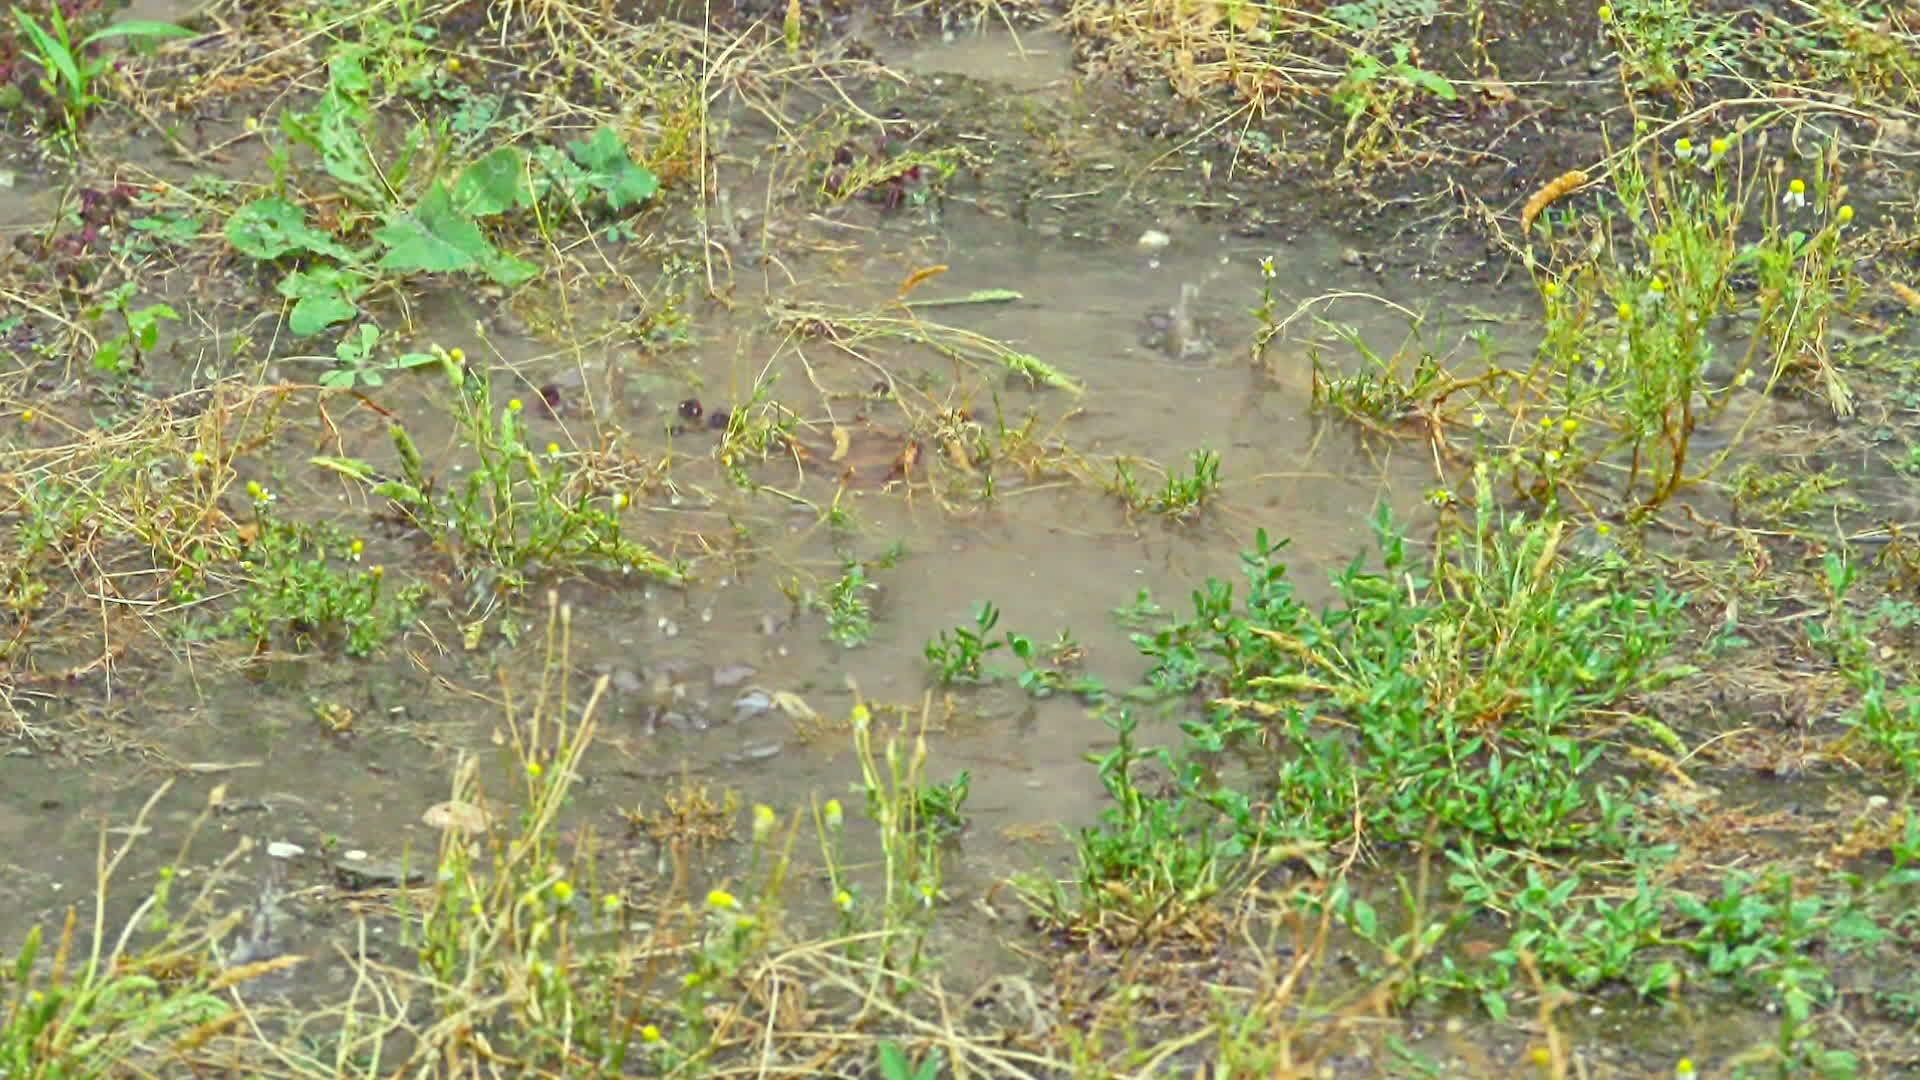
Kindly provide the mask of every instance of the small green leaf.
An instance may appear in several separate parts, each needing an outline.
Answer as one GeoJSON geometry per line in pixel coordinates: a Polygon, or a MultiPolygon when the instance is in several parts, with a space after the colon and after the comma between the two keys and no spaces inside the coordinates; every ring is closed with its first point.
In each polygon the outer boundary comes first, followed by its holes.
{"type": "Polygon", "coordinates": [[[370,463],[357,459],[328,456],[314,456],[309,459],[310,465],[331,471],[363,483],[373,483],[378,475],[370,463]]]}
{"type": "Polygon", "coordinates": [[[491,258],[487,259],[483,268],[488,277],[498,284],[509,286],[518,285],[537,275],[541,268],[536,264],[496,251],[491,258]]]}
{"type": "Polygon", "coordinates": [[[634,163],[618,134],[610,126],[601,126],[590,140],[569,142],[568,149],[574,159],[590,172],[589,181],[605,194],[612,209],[618,211],[649,199],[659,188],[658,178],[647,169],[634,163]]]}

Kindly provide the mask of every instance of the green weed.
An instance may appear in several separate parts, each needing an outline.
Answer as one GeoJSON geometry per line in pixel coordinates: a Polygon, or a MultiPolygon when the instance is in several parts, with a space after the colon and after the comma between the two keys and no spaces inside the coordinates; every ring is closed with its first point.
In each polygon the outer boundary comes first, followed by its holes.
{"type": "Polygon", "coordinates": [[[66,137],[77,149],[81,132],[92,110],[105,101],[98,88],[114,61],[94,47],[110,40],[126,40],[138,44],[195,36],[194,32],[169,23],[141,20],[122,21],[89,34],[76,41],[59,3],[48,5],[45,25],[17,6],[11,11],[27,42],[23,52],[41,68],[40,89],[59,105],[66,137]]]}
{"type": "Polygon", "coordinates": [[[625,491],[600,491],[587,462],[551,443],[543,451],[529,443],[520,398],[495,411],[490,377],[482,370],[468,368],[461,351],[434,348],[451,392],[450,412],[465,446],[476,458],[457,481],[443,484],[439,474],[429,472],[407,429],[396,423],[389,427],[399,466],[398,476],[387,477],[367,461],[332,457],[316,457],[312,462],[362,483],[454,559],[461,572],[511,589],[524,586],[528,574],[541,567],[594,566],[677,581],[685,572],[623,532],[622,519],[632,499],[625,491]]]}
{"type": "MultiPolygon", "coordinates": [[[[272,509],[273,494],[256,483],[249,486],[257,526],[243,553],[242,582],[229,611],[215,624],[214,633],[241,633],[262,647],[281,636],[290,636],[297,647],[319,644],[339,647],[349,656],[368,656],[413,623],[427,592],[423,585],[396,586],[387,581],[384,566],[358,567],[362,543],[342,538],[330,528],[287,521],[272,509]]],[[[196,575],[185,569],[176,578],[176,585],[188,588],[196,575]]]]}
{"type": "Polygon", "coordinates": [[[108,374],[122,375],[137,370],[144,355],[156,346],[161,323],[179,321],[179,314],[166,303],[156,303],[134,308],[129,303],[139,288],[136,282],[128,281],[109,291],[87,310],[85,317],[90,321],[103,321],[109,313],[117,314],[125,325],[123,330],[101,338],[92,360],[95,369],[108,374]]]}
{"type": "Polygon", "coordinates": [[[873,632],[871,601],[867,595],[880,587],[868,578],[865,563],[850,559],[844,566],[842,573],[816,602],[826,618],[829,637],[844,648],[854,648],[869,642],[873,632]]]}
{"type": "MultiPolygon", "coordinates": [[[[582,206],[595,197],[616,214],[646,201],[659,188],[656,176],[634,162],[616,132],[606,126],[562,149],[544,144],[529,152],[513,145],[497,147],[452,173],[444,161],[452,143],[446,120],[416,122],[397,154],[383,154],[377,143],[371,102],[376,84],[366,67],[368,48],[342,45],[330,55],[328,88],[310,109],[283,113],[283,130],[292,142],[311,151],[357,209],[330,228],[314,226],[301,208],[278,193],[259,198],[237,209],[225,224],[225,236],[238,252],[266,262],[301,256],[308,264],[286,272],[277,289],[291,304],[287,328],[297,336],[310,336],[357,315],[365,295],[396,275],[415,273],[476,273],[502,286],[520,285],[537,274],[537,266],[498,250],[480,224],[517,211],[537,212],[542,205],[582,206]]],[[[359,372],[365,361],[342,356],[344,371],[359,372]]]]}
{"type": "Polygon", "coordinates": [[[971,773],[963,769],[951,780],[945,783],[930,783],[922,785],[915,794],[916,818],[921,827],[928,829],[937,838],[957,835],[965,830],[967,823],[964,807],[970,793],[971,773]]]}
{"type": "Polygon", "coordinates": [[[983,665],[987,656],[1005,646],[1005,642],[993,639],[992,633],[999,620],[999,609],[989,601],[976,610],[973,627],[961,626],[941,631],[937,638],[927,642],[924,652],[936,683],[941,686],[984,681],[990,677],[983,665]]]}

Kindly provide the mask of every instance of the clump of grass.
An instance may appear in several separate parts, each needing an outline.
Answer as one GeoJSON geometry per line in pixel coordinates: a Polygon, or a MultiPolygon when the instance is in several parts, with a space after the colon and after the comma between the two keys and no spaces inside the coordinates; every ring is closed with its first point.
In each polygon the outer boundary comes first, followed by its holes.
{"type": "MultiPolygon", "coordinates": [[[[1830,327],[1862,294],[1849,252],[1853,209],[1843,202],[1832,154],[1813,160],[1805,175],[1788,176],[1782,159],[1768,155],[1768,126],[1758,120],[1739,131],[1659,146],[1645,139],[1613,155],[1598,213],[1584,213],[1564,199],[1529,217],[1528,224],[1549,245],[1565,240],[1566,267],[1556,271],[1527,250],[1543,304],[1543,335],[1533,362],[1525,368],[1501,367],[1477,356],[1475,374],[1459,375],[1448,360],[1421,349],[1411,365],[1381,358],[1350,328],[1336,328],[1367,364],[1358,372],[1337,375],[1315,363],[1314,402],[1384,433],[1414,427],[1447,454],[1465,449],[1496,468],[1504,484],[1531,501],[1586,506],[1626,503],[1633,514],[1652,513],[1690,485],[1714,475],[1738,446],[1747,418],[1724,449],[1702,462],[1691,453],[1696,430],[1719,417],[1744,387],[1768,392],[1793,379],[1823,395],[1839,416],[1852,412],[1852,393],[1829,353],[1830,327]],[[1736,315],[1750,318],[1753,330],[1737,354],[1727,355],[1717,328],[1736,315]]],[[[1255,357],[1314,301],[1276,320],[1268,265],[1255,357]]]]}
{"type": "MultiPolygon", "coordinates": [[[[363,541],[345,539],[334,528],[288,521],[273,510],[274,494],[255,481],[246,488],[256,514],[244,551],[246,576],[230,610],[214,626],[214,633],[240,633],[262,647],[281,635],[290,635],[297,646],[321,643],[337,645],[349,656],[368,656],[412,623],[427,592],[425,586],[389,584],[384,565],[358,566],[364,550],[363,541]]],[[[175,576],[174,598],[191,598],[196,574],[191,563],[175,576]]]]}
{"type": "Polygon", "coordinates": [[[252,847],[246,841],[199,877],[200,885],[184,907],[176,908],[173,891],[192,845],[223,800],[224,786],[217,787],[184,835],[175,862],[161,868],[150,891],[116,929],[107,916],[122,868],[153,812],[173,786],[170,781],[158,787],[137,812],[125,838],[111,850],[104,828],[96,855],[94,907],[83,937],[78,908],[69,908],[50,957],[42,954],[46,943],[41,926],[34,926],[0,977],[0,1071],[31,1080],[84,1080],[181,1061],[240,1019],[230,997],[234,989],[260,976],[296,965],[303,959],[292,954],[249,961],[245,937],[223,950],[222,943],[247,913],[222,918],[218,910],[220,886],[231,878],[233,864],[252,847]],[[232,962],[222,967],[223,952],[232,962]]]}
{"type": "Polygon", "coordinates": [[[435,349],[451,392],[450,412],[466,449],[476,457],[460,481],[448,482],[428,468],[407,430],[396,422],[389,428],[399,467],[398,477],[386,478],[369,463],[353,459],[317,458],[315,463],[364,483],[371,494],[384,498],[424,536],[450,555],[463,573],[494,577],[508,588],[521,588],[536,569],[587,566],[680,581],[685,570],[623,532],[623,519],[633,500],[630,491],[604,489],[596,480],[590,456],[563,451],[557,443],[535,446],[522,418],[523,402],[515,397],[496,411],[488,373],[467,365],[460,350],[435,349]]]}

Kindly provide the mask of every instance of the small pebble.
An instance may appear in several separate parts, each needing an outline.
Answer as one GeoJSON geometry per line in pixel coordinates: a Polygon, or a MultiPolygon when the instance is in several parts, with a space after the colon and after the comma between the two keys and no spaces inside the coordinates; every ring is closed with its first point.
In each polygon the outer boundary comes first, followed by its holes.
{"type": "Polygon", "coordinates": [[[1163,231],[1156,229],[1149,229],[1142,233],[1137,242],[1140,252],[1153,253],[1163,250],[1171,244],[1171,237],[1163,231]]]}
{"type": "Polygon", "coordinates": [[[712,673],[711,682],[715,688],[726,689],[738,686],[744,683],[756,674],[756,668],[746,664],[730,664],[717,669],[712,673]]]}

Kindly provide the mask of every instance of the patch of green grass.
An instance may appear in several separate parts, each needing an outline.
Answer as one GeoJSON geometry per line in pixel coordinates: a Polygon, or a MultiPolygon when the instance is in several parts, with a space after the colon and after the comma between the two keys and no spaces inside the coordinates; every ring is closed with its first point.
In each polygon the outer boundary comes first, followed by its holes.
{"type": "MultiPolygon", "coordinates": [[[[358,566],[364,546],[325,526],[288,521],[273,511],[273,494],[255,482],[247,488],[257,517],[241,563],[242,583],[225,614],[213,625],[213,632],[222,636],[240,633],[263,647],[283,636],[301,648],[316,644],[341,648],[349,657],[370,655],[414,622],[427,591],[424,586],[389,583],[384,565],[358,566]]],[[[176,576],[176,592],[190,591],[195,574],[189,565],[176,576]]]]}
{"type": "Polygon", "coordinates": [[[365,460],[317,457],[312,462],[363,483],[370,494],[384,499],[418,531],[451,556],[462,573],[512,589],[523,587],[531,574],[543,568],[594,567],[679,581],[685,572],[623,532],[623,517],[633,498],[628,492],[603,490],[597,482],[588,455],[565,452],[554,442],[541,449],[530,442],[520,398],[511,399],[495,411],[490,376],[479,368],[469,368],[462,352],[434,349],[450,390],[450,411],[465,448],[476,459],[454,480],[429,469],[405,428],[396,423],[389,428],[400,472],[389,478],[365,460]]]}

